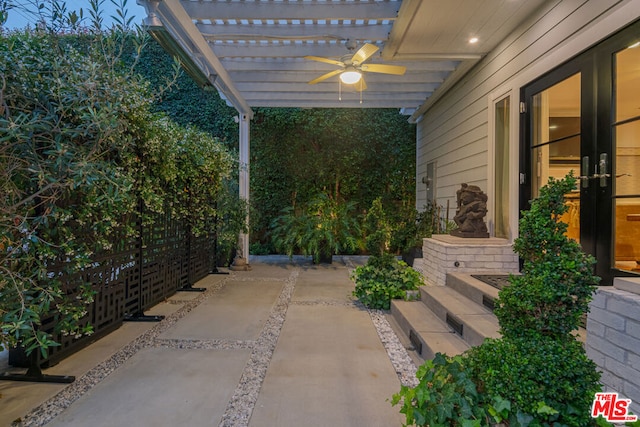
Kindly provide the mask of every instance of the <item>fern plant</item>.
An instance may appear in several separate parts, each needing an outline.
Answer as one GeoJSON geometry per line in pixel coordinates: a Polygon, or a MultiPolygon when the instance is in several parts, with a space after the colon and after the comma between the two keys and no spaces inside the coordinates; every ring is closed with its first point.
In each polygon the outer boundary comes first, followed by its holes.
{"type": "Polygon", "coordinates": [[[315,263],[330,260],[332,255],[345,252],[354,252],[357,248],[360,229],[355,213],[355,203],[340,203],[322,193],[298,211],[292,207],[288,207],[282,210],[281,215],[272,222],[271,229],[271,238],[276,249],[290,256],[298,253],[312,257],[315,263]]]}

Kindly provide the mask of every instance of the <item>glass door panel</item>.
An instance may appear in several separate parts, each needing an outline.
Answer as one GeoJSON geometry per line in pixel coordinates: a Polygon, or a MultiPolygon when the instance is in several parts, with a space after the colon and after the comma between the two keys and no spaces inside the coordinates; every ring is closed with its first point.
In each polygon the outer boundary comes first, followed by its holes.
{"type": "Polygon", "coordinates": [[[614,80],[615,112],[616,121],[613,126],[615,146],[614,203],[615,214],[613,224],[614,248],[613,267],[617,269],[640,272],[640,47],[635,46],[625,49],[615,54],[615,76],[614,80]]]}
{"type": "MultiPolygon", "coordinates": [[[[580,176],[581,140],[581,99],[580,95],[581,75],[578,73],[564,80],[533,96],[532,127],[532,197],[538,197],[539,188],[548,182],[549,176],[560,180],[572,170],[575,176],[580,176]]],[[[567,235],[575,240],[580,241],[580,194],[577,190],[567,195],[567,202],[570,206],[569,210],[561,219],[569,225],[567,235]]]]}

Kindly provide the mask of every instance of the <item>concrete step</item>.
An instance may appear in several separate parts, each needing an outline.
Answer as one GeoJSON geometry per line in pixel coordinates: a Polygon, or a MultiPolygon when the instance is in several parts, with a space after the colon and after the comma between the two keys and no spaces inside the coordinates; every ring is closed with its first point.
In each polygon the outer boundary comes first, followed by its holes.
{"type": "Polygon", "coordinates": [[[445,286],[422,286],[420,290],[421,300],[438,318],[449,325],[471,346],[476,346],[482,344],[486,338],[500,338],[498,320],[489,309],[464,296],[451,287],[445,286]]]}
{"type": "Polygon", "coordinates": [[[616,277],[613,284],[614,288],[633,293],[640,294],[640,278],[634,277],[616,277]]]}
{"type": "Polygon", "coordinates": [[[477,304],[485,307],[491,311],[493,310],[495,300],[498,296],[499,291],[498,289],[479,280],[473,277],[469,274],[459,273],[450,273],[447,275],[446,286],[455,290],[459,293],[465,296],[477,304]]]}
{"type": "Polygon", "coordinates": [[[436,353],[444,353],[451,356],[460,354],[470,347],[460,336],[456,335],[452,328],[439,318],[420,301],[414,301],[392,300],[391,305],[391,313],[393,317],[404,335],[408,337],[416,350],[425,360],[434,358],[436,353]]]}

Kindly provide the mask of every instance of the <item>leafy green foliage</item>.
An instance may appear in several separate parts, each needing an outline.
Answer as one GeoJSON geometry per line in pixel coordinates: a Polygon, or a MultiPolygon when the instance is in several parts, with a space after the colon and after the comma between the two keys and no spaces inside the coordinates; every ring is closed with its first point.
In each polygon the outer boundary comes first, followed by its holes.
{"type": "MultiPolygon", "coordinates": [[[[168,207],[173,217],[185,219],[195,235],[207,232],[212,216],[228,217],[236,208],[217,209],[217,205],[232,206],[219,196],[234,164],[233,157],[212,137],[191,127],[179,127],[162,114],[153,112],[154,93],[162,94],[166,88],[152,93],[149,84],[135,72],[136,61],[147,40],[143,33],[125,33],[116,29],[103,33],[96,24],[92,31],[74,35],[60,35],[56,31],[77,28],[82,17],[66,10],[64,3],[53,1],[48,11],[54,18],[43,31],[0,33],[0,195],[0,343],[2,347],[21,345],[29,353],[38,349],[45,356],[48,348],[57,344],[39,326],[44,317],[53,314],[57,333],[78,336],[92,332],[86,316],[86,305],[91,303],[95,290],[85,282],[72,283],[61,278],[94,266],[93,255],[111,250],[137,231],[134,211],[141,204],[146,212],[164,212],[168,207]]],[[[98,2],[92,2],[92,20],[99,24],[98,2]]],[[[124,12],[119,14],[121,31],[130,21],[124,12]]],[[[176,79],[168,76],[167,85],[176,79]]]]}
{"type": "Polygon", "coordinates": [[[389,250],[391,235],[391,226],[388,221],[382,203],[381,198],[376,198],[373,202],[365,217],[364,223],[365,241],[367,252],[373,256],[379,257],[389,250]]]}
{"type": "Polygon", "coordinates": [[[217,258],[220,266],[227,266],[231,264],[238,248],[238,240],[240,232],[247,232],[248,228],[246,220],[248,208],[246,201],[240,198],[237,186],[237,181],[226,179],[224,181],[224,189],[220,192],[215,206],[216,212],[214,217],[216,221],[217,258]]]}
{"type": "Polygon", "coordinates": [[[512,410],[509,414],[511,425],[515,425],[515,419],[519,410],[521,419],[526,414],[531,415],[533,421],[570,426],[583,426],[590,425],[590,408],[595,392],[600,390],[598,382],[600,376],[593,361],[587,358],[581,342],[575,341],[562,341],[545,338],[535,339],[520,337],[487,340],[482,346],[472,349],[468,355],[468,360],[482,393],[492,396],[503,396],[511,401],[512,410]],[[542,404],[550,409],[540,412],[542,404]]]}
{"type": "Polygon", "coordinates": [[[392,246],[403,252],[407,251],[416,246],[422,246],[422,239],[430,237],[433,233],[434,225],[439,219],[434,205],[431,202],[426,205],[422,211],[417,211],[414,206],[407,207],[401,211],[403,215],[395,220],[392,236],[392,246]]]}
{"type": "Polygon", "coordinates": [[[389,309],[391,300],[405,298],[407,290],[416,290],[424,283],[422,275],[402,261],[397,260],[393,255],[384,253],[380,256],[371,256],[366,265],[357,267],[351,275],[356,284],[353,295],[368,308],[377,309],[389,309]]]}
{"type": "Polygon", "coordinates": [[[271,235],[267,234],[273,219],[280,215],[282,208],[304,206],[319,193],[327,194],[333,199],[353,203],[355,207],[354,216],[360,215],[379,196],[387,213],[397,210],[397,204],[404,203],[408,206],[415,205],[415,128],[394,109],[282,109],[257,109],[252,125],[251,162],[252,213],[251,226],[252,240],[267,243],[271,235]]]}
{"type": "Polygon", "coordinates": [[[151,106],[153,111],[164,113],[174,122],[180,125],[194,128],[218,139],[232,151],[237,151],[238,143],[238,127],[233,118],[238,114],[234,108],[229,106],[220,97],[216,91],[205,91],[196,85],[186,73],[181,73],[174,78],[175,62],[167,52],[154,40],[149,40],[141,52],[135,64],[135,71],[146,79],[159,97],[158,101],[151,106]],[[161,90],[168,86],[172,90],[161,90]]]}
{"type": "Polygon", "coordinates": [[[291,256],[297,253],[312,256],[315,263],[334,254],[352,252],[356,250],[360,231],[358,222],[354,214],[354,203],[340,203],[324,194],[320,194],[297,211],[292,207],[285,208],[280,216],[272,222],[272,239],[277,249],[291,256]]]}
{"type": "Polygon", "coordinates": [[[420,383],[415,387],[402,386],[400,392],[394,395],[391,401],[393,405],[401,404],[400,412],[405,414],[407,425],[429,426],[476,427],[487,425],[488,417],[482,404],[482,397],[478,391],[472,379],[471,372],[464,358],[460,356],[450,357],[438,353],[434,359],[426,361],[418,370],[416,375],[420,383]]]}
{"type": "MultiPolygon", "coordinates": [[[[0,45],[0,77],[3,83],[2,97],[4,101],[0,118],[0,184],[3,196],[0,200],[0,311],[3,332],[0,336],[3,345],[20,343],[28,353],[38,348],[44,353],[53,343],[48,335],[36,329],[42,318],[51,312],[57,313],[56,332],[77,335],[91,332],[91,328],[78,322],[86,314],[84,305],[92,302],[93,289],[80,283],[73,289],[64,289],[56,271],[74,272],[90,265],[93,252],[110,249],[109,237],[119,225],[119,220],[134,204],[129,192],[133,185],[133,177],[114,165],[129,142],[128,119],[148,103],[144,82],[121,72],[117,63],[107,66],[96,51],[84,51],[69,45],[66,39],[42,33],[16,33],[3,36],[0,45]]],[[[96,40],[102,48],[116,43],[115,36],[107,35],[96,40]]]]}
{"type": "Polygon", "coordinates": [[[524,260],[523,276],[511,278],[511,284],[500,292],[495,312],[500,324],[503,336],[501,340],[490,340],[470,353],[478,380],[488,394],[509,397],[515,412],[524,413],[531,417],[531,423],[556,423],[569,426],[582,426],[590,424],[590,408],[595,392],[600,391],[599,374],[594,363],[588,359],[582,345],[571,333],[579,327],[580,318],[588,311],[588,305],[599,279],[593,272],[594,259],[583,252],[579,244],[566,236],[567,225],[559,220],[567,208],[563,197],[575,188],[576,180],[571,174],[561,180],[550,179],[548,185],[541,188],[539,197],[532,201],[530,210],[523,213],[520,225],[520,235],[514,243],[514,249],[524,260]],[[553,409],[541,412],[541,406],[553,409]]]}
{"type": "Polygon", "coordinates": [[[599,279],[593,274],[594,258],[584,253],[578,243],[566,236],[567,224],[559,220],[569,207],[564,203],[564,196],[575,188],[575,178],[571,175],[564,179],[557,181],[550,179],[549,184],[541,189],[539,198],[533,201],[530,210],[523,213],[520,225],[520,236],[514,241],[514,249],[524,261],[523,276],[511,278],[512,284],[501,292],[497,303],[496,314],[499,319],[503,335],[508,337],[532,334],[561,339],[572,339],[570,333],[578,328],[582,315],[588,311],[588,305],[599,279]]]}

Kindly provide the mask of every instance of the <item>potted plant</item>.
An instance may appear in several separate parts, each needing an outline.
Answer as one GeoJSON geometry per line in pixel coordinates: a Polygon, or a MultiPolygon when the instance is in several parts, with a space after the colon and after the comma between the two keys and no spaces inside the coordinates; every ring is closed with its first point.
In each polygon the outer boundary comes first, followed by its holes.
{"type": "Polygon", "coordinates": [[[432,208],[433,204],[427,204],[422,212],[413,209],[405,215],[405,219],[396,230],[394,235],[402,254],[402,258],[408,265],[413,266],[415,258],[422,258],[422,251],[423,239],[431,237],[434,227],[435,210],[432,208]]]}

